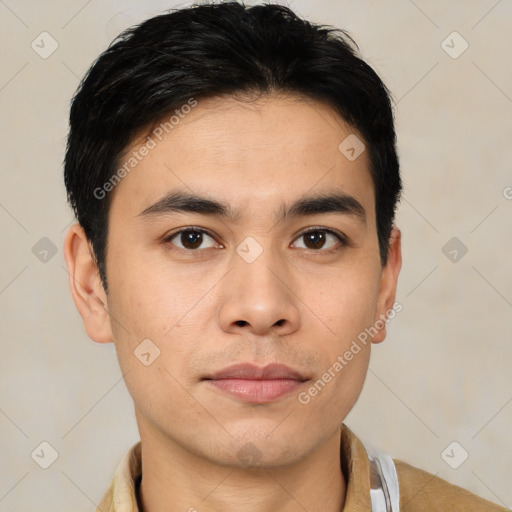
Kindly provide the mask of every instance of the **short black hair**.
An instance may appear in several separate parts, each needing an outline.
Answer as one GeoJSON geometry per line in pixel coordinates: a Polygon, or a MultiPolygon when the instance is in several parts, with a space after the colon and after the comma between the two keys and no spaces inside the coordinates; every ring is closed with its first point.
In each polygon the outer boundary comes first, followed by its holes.
{"type": "Polygon", "coordinates": [[[364,137],[369,153],[375,193],[377,231],[382,265],[386,263],[392,226],[402,187],[396,145],[396,138],[390,93],[375,71],[358,56],[359,49],[347,32],[327,25],[314,24],[297,16],[290,8],[276,4],[245,6],[242,2],[201,3],[156,16],[126,30],[97,58],[81,82],[72,100],[69,121],[70,125],[64,165],[64,177],[69,202],[92,247],[103,286],[107,290],[105,262],[107,249],[108,213],[113,187],[107,186],[116,176],[121,156],[130,143],[146,129],[190,102],[212,97],[278,93],[297,94],[328,104],[364,137]]]}

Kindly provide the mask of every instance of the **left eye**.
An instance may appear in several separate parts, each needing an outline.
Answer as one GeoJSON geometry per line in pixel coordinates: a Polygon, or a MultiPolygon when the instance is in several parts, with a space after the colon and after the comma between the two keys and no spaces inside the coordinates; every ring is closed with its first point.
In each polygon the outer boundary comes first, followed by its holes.
{"type": "Polygon", "coordinates": [[[327,250],[332,249],[337,245],[335,243],[330,246],[326,248],[325,245],[327,240],[332,239],[336,242],[340,243],[340,241],[342,245],[346,242],[341,236],[330,230],[317,228],[303,233],[298,237],[298,240],[303,239],[305,242],[305,247],[300,247],[303,248],[317,250],[322,249],[327,250]]]}

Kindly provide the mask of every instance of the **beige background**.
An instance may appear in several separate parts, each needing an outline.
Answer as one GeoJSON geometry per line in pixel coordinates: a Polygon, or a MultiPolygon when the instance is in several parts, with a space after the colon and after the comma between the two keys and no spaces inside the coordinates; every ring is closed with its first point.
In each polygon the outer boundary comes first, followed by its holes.
{"type": "MultiPolygon", "coordinates": [[[[491,0],[393,0],[386,1],[294,0],[289,5],[306,18],[348,29],[359,43],[363,56],[377,69],[394,94],[405,197],[397,220],[403,231],[404,264],[397,298],[405,307],[392,323],[387,341],[374,349],[365,390],[346,423],[363,438],[391,454],[502,504],[512,508],[512,375],[512,199],[512,99],[512,2],[491,0]],[[456,30],[470,46],[457,58],[449,57],[441,43],[456,30]],[[469,249],[456,263],[449,260],[441,250],[454,235],[469,249]],[[457,469],[453,470],[440,455],[453,440],[460,444],[450,453],[452,465],[467,451],[470,457],[457,469]]],[[[0,424],[0,511],[91,511],[103,494],[122,455],[138,438],[131,401],[122,381],[113,348],[89,341],[69,295],[61,243],[71,218],[61,177],[70,99],[80,79],[96,57],[122,28],[179,4],[171,1],[0,0],[0,25],[2,33],[0,82],[1,146],[0,214],[2,259],[0,270],[1,355],[0,424]],[[45,440],[60,454],[55,462],[44,471],[30,455],[45,440]],[[30,46],[42,31],[48,31],[60,47],[44,60],[30,46]],[[57,254],[42,263],[31,250],[45,236],[57,247],[57,254]]],[[[452,54],[461,51],[463,41],[452,36],[444,44],[452,54]]]]}

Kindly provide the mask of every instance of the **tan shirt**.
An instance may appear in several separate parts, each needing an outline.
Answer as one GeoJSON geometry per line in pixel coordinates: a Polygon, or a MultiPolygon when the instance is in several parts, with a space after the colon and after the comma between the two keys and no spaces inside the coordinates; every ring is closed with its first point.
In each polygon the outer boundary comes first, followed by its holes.
{"type": "MultiPolygon", "coordinates": [[[[501,507],[479,497],[460,487],[451,484],[431,474],[411,466],[395,459],[400,491],[400,512],[505,512],[509,509],[501,507]]],[[[348,481],[345,504],[341,512],[371,512],[369,463],[365,449],[361,441],[343,424],[341,430],[341,467],[348,481]]],[[[142,470],[141,459],[141,443],[137,442],[123,458],[108,489],[95,512],[140,512],[137,506],[136,489],[140,480],[142,470]]]]}

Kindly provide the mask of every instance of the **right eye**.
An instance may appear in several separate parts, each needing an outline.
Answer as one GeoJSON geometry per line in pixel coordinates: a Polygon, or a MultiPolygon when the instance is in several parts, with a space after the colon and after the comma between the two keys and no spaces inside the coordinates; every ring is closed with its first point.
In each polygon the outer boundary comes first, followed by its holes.
{"type": "MultiPolygon", "coordinates": [[[[170,244],[180,249],[181,250],[197,252],[197,250],[205,241],[205,237],[215,242],[214,238],[203,229],[194,227],[186,227],[166,237],[165,242],[170,244]],[[177,239],[180,245],[172,241],[177,239]]],[[[210,248],[215,246],[215,243],[214,243],[205,248],[210,248]]]]}

